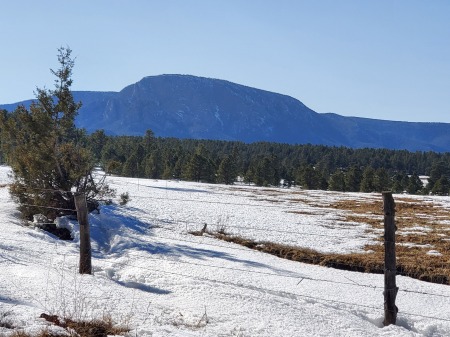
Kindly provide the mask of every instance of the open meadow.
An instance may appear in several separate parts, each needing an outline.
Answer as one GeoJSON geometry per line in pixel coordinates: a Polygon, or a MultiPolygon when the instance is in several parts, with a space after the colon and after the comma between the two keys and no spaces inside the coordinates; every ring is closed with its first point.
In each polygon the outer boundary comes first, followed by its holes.
{"type": "Polygon", "coordinates": [[[397,304],[399,309],[397,324],[383,328],[383,219],[381,194],[344,193],[235,185],[219,185],[177,181],[138,179],[108,176],[107,181],[118,193],[112,204],[102,206],[100,212],[89,215],[93,253],[93,275],[78,275],[79,229],[76,220],[58,219],[58,226],[70,228],[74,241],[63,241],[22,221],[8,192],[8,166],[0,168],[0,336],[11,336],[18,331],[36,333],[44,328],[56,332],[62,330],[40,317],[42,313],[79,320],[110,319],[129,330],[129,336],[410,336],[450,336],[450,197],[396,195],[398,287],[397,304]],[[119,205],[119,195],[127,192],[131,200],[125,205],[119,205]]]}

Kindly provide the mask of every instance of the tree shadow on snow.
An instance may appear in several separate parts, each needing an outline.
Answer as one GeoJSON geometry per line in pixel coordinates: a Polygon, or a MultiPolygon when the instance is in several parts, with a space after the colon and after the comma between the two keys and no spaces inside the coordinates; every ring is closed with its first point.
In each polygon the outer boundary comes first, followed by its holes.
{"type": "MultiPolygon", "coordinates": [[[[197,248],[186,244],[181,244],[176,242],[176,238],[171,238],[175,243],[150,242],[146,239],[154,235],[152,227],[152,223],[142,221],[135,217],[125,213],[117,206],[112,205],[103,207],[101,213],[97,215],[93,215],[91,219],[91,239],[95,246],[99,248],[97,254],[94,246],[93,254],[98,258],[104,257],[104,254],[120,256],[129,250],[144,252],[150,255],[163,255],[167,257],[177,258],[186,257],[199,260],[214,259],[221,259],[240,264],[249,268],[256,268],[267,269],[276,272],[295,277],[302,277],[300,274],[287,270],[277,268],[269,265],[254,261],[245,259],[241,259],[232,254],[212,249],[197,248]]],[[[194,244],[201,245],[201,243],[193,243],[194,244]]]]}
{"type": "Polygon", "coordinates": [[[114,281],[118,284],[125,287],[130,288],[137,289],[146,292],[156,294],[162,294],[162,295],[171,293],[171,291],[165,290],[147,285],[142,283],[136,282],[131,282],[133,281],[128,282],[118,281],[114,281]]]}
{"type": "Polygon", "coordinates": [[[197,193],[211,193],[210,191],[198,189],[186,188],[165,187],[150,186],[145,186],[148,188],[164,190],[180,192],[197,193]]]}

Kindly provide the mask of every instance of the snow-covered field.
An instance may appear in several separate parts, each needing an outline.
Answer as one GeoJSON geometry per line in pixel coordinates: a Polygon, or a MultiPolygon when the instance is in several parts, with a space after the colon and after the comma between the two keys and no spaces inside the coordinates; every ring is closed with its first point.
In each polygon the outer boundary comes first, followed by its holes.
{"type": "MultiPolygon", "coordinates": [[[[42,312],[80,319],[98,318],[107,315],[131,328],[130,336],[399,336],[450,336],[450,287],[399,276],[396,281],[400,289],[397,299],[399,310],[397,326],[383,327],[383,275],[357,273],[292,262],[206,236],[193,236],[187,232],[201,229],[206,222],[211,230],[221,229],[257,240],[270,241],[311,248],[325,252],[362,252],[365,244],[375,240],[365,232],[366,227],[358,223],[344,223],[340,211],[323,207],[335,200],[356,197],[351,194],[259,188],[246,186],[229,186],[170,181],[160,181],[114,177],[108,177],[109,184],[117,190],[117,195],[127,191],[132,199],[126,206],[103,206],[100,214],[90,214],[94,274],[78,275],[78,228],[75,221],[64,224],[73,229],[75,240],[71,242],[61,241],[42,231],[22,225],[6,186],[8,168],[0,167],[0,265],[0,336],[8,336],[12,330],[1,326],[9,325],[31,332],[41,330],[47,323],[39,317],[42,312]]],[[[358,194],[358,198],[373,198],[373,195],[358,194]]]]}

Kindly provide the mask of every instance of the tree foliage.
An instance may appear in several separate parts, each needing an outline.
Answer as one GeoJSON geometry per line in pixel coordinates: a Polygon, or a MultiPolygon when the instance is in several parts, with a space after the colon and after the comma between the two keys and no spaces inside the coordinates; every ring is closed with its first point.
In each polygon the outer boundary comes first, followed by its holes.
{"type": "Polygon", "coordinates": [[[73,193],[82,192],[86,193],[88,200],[92,201],[102,191],[94,180],[91,173],[94,165],[94,161],[90,151],[83,146],[84,132],[76,128],[74,121],[81,104],[74,101],[70,88],[72,84],[71,76],[74,65],[70,48],[59,48],[58,55],[59,69],[50,71],[56,76],[54,89],[36,89],[36,99],[28,109],[24,106],[20,106],[11,114],[3,113],[1,117],[0,126],[2,130],[2,148],[14,174],[14,181],[10,188],[11,195],[20,203],[19,208],[25,218],[31,218],[33,214],[41,213],[52,219],[59,215],[71,213],[74,207],[73,193]]]}
{"type": "MultiPolygon", "coordinates": [[[[165,138],[156,137],[150,130],[143,137],[135,136],[107,136],[101,152],[101,162],[108,172],[114,174],[124,174],[123,170],[132,155],[139,152],[138,147],[142,144],[144,151],[142,163],[136,163],[136,158],[132,158],[135,162],[132,167],[145,167],[139,172],[132,172],[131,167],[128,174],[145,178],[182,179],[232,184],[239,175],[245,182],[263,186],[278,186],[281,179],[307,189],[322,189],[371,192],[379,192],[385,190],[392,190],[398,193],[433,193],[433,187],[443,175],[450,179],[450,153],[419,152],[379,149],[354,149],[342,147],[333,147],[318,145],[292,145],[260,142],[249,144],[238,142],[165,138]],[[429,184],[424,188],[418,176],[419,175],[431,175],[429,184]]],[[[446,182],[443,178],[434,192],[445,195],[446,182]]],[[[88,135],[87,144],[91,141],[88,135]]]]}

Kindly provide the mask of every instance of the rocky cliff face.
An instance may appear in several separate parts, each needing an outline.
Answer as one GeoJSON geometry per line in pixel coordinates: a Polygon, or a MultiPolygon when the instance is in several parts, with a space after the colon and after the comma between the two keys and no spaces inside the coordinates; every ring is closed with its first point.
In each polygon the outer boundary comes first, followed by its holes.
{"type": "MultiPolygon", "coordinates": [[[[234,140],[246,142],[265,141],[295,144],[305,143],[352,147],[354,148],[367,147],[417,150],[450,151],[450,124],[438,123],[418,123],[396,122],[340,116],[333,114],[318,114],[299,101],[291,97],[240,85],[222,80],[183,75],[162,75],[148,77],[117,92],[74,92],[75,99],[83,102],[76,124],[90,132],[103,128],[108,134],[123,135],[143,135],[147,129],[153,130],[156,136],[184,138],[234,140]]],[[[17,104],[0,107],[12,110],[17,104]]]]}

